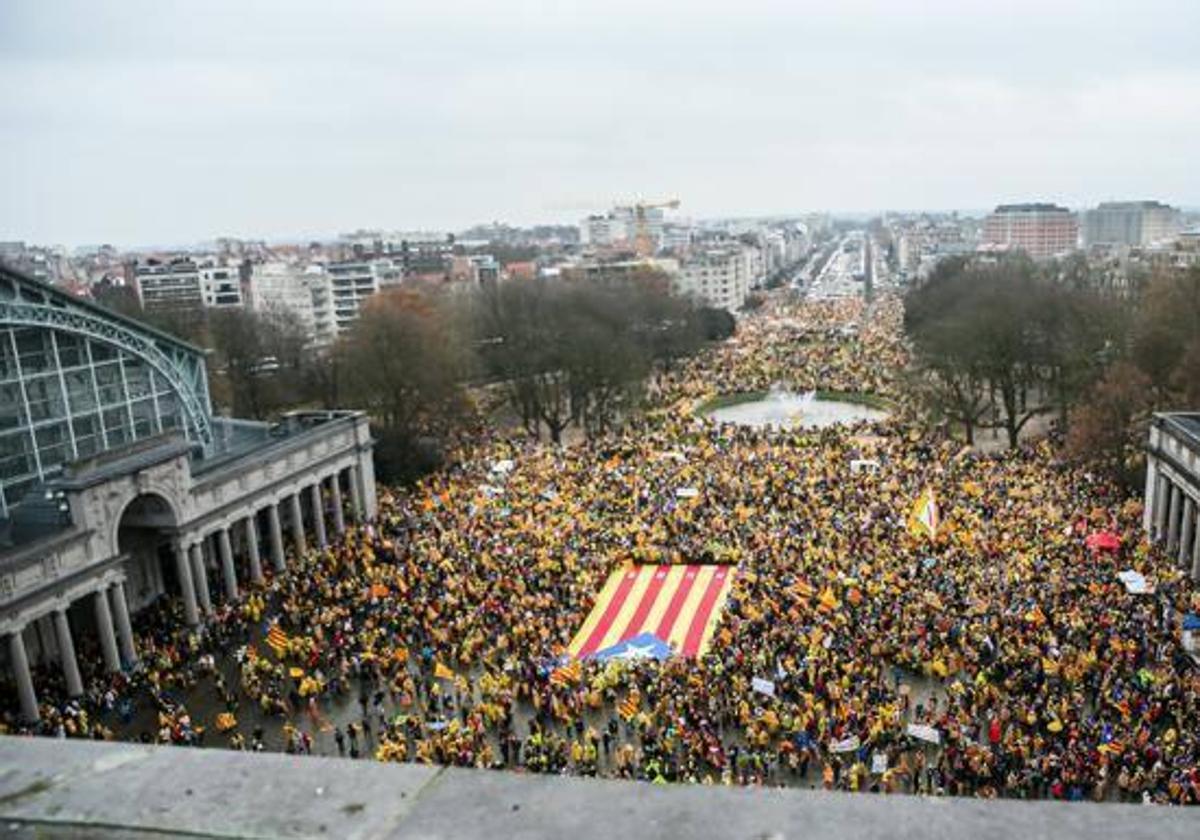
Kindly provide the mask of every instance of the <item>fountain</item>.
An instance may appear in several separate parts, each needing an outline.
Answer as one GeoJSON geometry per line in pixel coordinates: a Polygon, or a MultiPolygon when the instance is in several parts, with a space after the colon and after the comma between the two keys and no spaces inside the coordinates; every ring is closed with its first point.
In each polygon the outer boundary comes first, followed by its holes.
{"type": "Polygon", "coordinates": [[[877,421],[887,418],[886,412],[851,401],[819,398],[815,390],[798,393],[789,391],[779,383],[774,383],[763,397],[718,408],[707,413],[714,421],[756,427],[770,426],[816,428],[862,421],[877,421]]]}

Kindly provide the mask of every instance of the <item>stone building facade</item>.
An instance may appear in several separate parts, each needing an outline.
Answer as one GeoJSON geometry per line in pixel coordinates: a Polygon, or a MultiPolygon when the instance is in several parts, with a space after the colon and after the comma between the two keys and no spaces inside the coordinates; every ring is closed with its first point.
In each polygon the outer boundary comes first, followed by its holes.
{"type": "Polygon", "coordinates": [[[1200,413],[1164,413],[1156,415],[1151,426],[1147,454],[1147,474],[1144,498],[1144,528],[1153,540],[1162,544],[1196,580],[1200,580],[1200,413]]]}
{"type": "Polygon", "coordinates": [[[11,347],[0,369],[0,493],[0,635],[0,667],[10,675],[23,718],[37,720],[39,711],[33,666],[59,669],[69,695],[84,693],[76,648],[97,649],[109,672],[135,666],[138,657],[132,625],[137,611],[163,599],[176,599],[183,622],[199,627],[220,603],[236,603],[247,586],[256,585],[310,547],[322,547],[351,524],[370,522],[377,512],[372,447],[367,416],[353,411],[296,412],[272,424],[214,417],[209,403],[203,352],[25,276],[0,269],[0,331],[11,347]],[[85,448],[83,431],[98,429],[85,448]]]}

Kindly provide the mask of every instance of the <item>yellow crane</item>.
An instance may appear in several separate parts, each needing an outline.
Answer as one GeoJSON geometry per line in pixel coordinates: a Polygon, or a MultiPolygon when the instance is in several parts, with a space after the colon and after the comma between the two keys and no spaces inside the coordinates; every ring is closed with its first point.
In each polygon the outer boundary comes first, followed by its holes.
{"type": "Polygon", "coordinates": [[[651,256],[655,252],[654,244],[647,225],[646,211],[652,209],[678,209],[680,202],[676,197],[665,201],[657,202],[636,202],[626,205],[618,205],[614,209],[620,211],[629,211],[633,216],[635,224],[635,230],[633,240],[635,253],[639,256],[651,256]]]}

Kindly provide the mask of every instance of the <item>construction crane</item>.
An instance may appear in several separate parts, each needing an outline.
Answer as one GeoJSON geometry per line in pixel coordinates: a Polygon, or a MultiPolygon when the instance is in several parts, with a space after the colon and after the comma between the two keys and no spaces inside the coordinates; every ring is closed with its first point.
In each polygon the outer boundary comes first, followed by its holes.
{"type": "Polygon", "coordinates": [[[678,209],[681,200],[675,198],[660,202],[637,202],[627,205],[619,205],[613,208],[618,211],[628,211],[632,214],[635,225],[635,230],[633,239],[635,253],[639,256],[653,256],[655,249],[653,239],[649,232],[646,215],[646,211],[652,209],[678,209]]]}

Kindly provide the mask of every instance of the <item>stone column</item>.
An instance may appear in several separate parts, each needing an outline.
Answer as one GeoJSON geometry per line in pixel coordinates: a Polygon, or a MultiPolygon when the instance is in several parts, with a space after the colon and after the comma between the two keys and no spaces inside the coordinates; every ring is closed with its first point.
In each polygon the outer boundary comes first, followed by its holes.
{"type": "Polygon", "coordinates": [[[359,468],[356,464],[349,467],[347,471],[351,497],[351,505],[355,522],[361,525],[364,519],[362,504],[362,495],[359,480],[359,468]]]}
{"type": "Polygon", "coordinates": [[[257,515],[253,513],[245,519],[245,540],[251,581],[256,584],[262,584],[264,579],[261,564],[261,559],[259,549],[257,529],[257,515]]]}
{"type": "Polygon", "coordinates": [[[1144,495],[1143,530],[1153,537],[1153,528],[1155,521],[1158,482],[1159,476],[1157,458],[1150,454],[1147,460],[1147,474],[1144,495]]]}
{"type": "Polygon", "coordinates": [[[1179,539],[1181,496],[1181,490],[1178,485],[1172,484],[1170,494],[1166,540],[1166,546],[1168,553],[1176,551],[1179,539]]]}
{"type": "Polygon", "coordinates": [[[297,555],[303,554],[306,549],[300,492],[298,491],[290,496],[290,506],[292,538],[296,549],[297,555]]]}
{"type": "Polygon", "coordinates": [[[50,614],[44,614],[35,620],[35,629],[38,639],[40,650],[40,664],[44,665],[57,659],[57,649],[56,634],[53,619],[50,614]]]}
{"type": "Polygon", "coordinates": [[[188,551],[181,543],[177,543],[175,547],[176,567],[176,574],[178,579],[184,606],[185,622],[193,627],[199,624],[199,618],[197,606],[197,598],[188,551]]]}
{"type": "Polygon", "coordinates": [[[59,609],[54,612],[59,651],[59,656],[69,696],[74,697],[81,696],[84,692],[83,686],[76,658],[75,651],[66,609],[59,609]]]}
{"type": "Polygon", "coordinates": [[[1177,559],[1181,567],[1188,569],[1190,565],[1195,516],[1195,504],[1190,496],[1185,495],[1182,508],[1181,534],[1177,551],[1177,559]]]}
{"type": "Polygon", "coordinates": [[[238,600],[239,595],[238,586],[233,558],[229,528],[223,527],[218,531],[217,538],[221,565],[223,573],[226,599],[231,602],[238,600]]]}
{"type": "Polygon", "coordinates": [[[31,723],[39,721],[39,712],[37,700],[29,667],[27,654],[21,629],[10,634],[10,662],[17,688],[20,704],[21,714],[24,721],[31,723]]]}
{"type": "Polygon", "coordinates": [[[212,615],[213,610],[202,545],[195,542],[190,548],[191,561],[199,603],[201,608],[206,615],[212,615]]]}
{"type": "Polygon", "coordinates": [[[1200,511],[1197,511],[1197,518],[1193,529],[1195,536],[1192,552],[1191,577],[1195,581],[1200,581],[1200,511]]]}
{"type": "Polygon", "coordinates": [[[105,589],[99,589],[93,595],[95,614],[99,638],[106,670],[110,673],[120,672],[121,667],[113,621],[105,589]]]}
{"type": "Polygon", "coordinates": [[[321,483],[319,480],[310,487],[310,500],[313,513],[313,523],[317,547],[323,550],[327,545],[327,537],[324,519],[323,500],[321,490],[321,483]]]}
{"type": "Polygon", "coordinates": [[[286,566],[286,558],[284,550],[278,503],[271,503],[268,508],[269,539],[273,565],[276,572],[283,572],[286,566]]]}
{"type": "MultiPolygon", "coordinates": [[[[124,582],[118,581],[111,586],[109,593],[114,618],[122,657],[126,663],[131,665],[138,660],[124,588],[124,582]]],[[[193,600],[193,613],[195,608],[193,600]]]]}
{"type": "Polygon", "coordinates": [[[1156,489],[1155,522],[1153,537],[1156,542],[1165,539],[1171,481],[1160,472],[1158,478],[1158,485],[1156,489]]]}
{"type": "Polygon", "coordinates": [[[358,476],[363,505],[363,516],[366,521],[373,521],[377,515],[377,497],[374,473],[374,465],[370,449],[361,450],[359,456],[358,476]]]}
{"type": "Polygon", "coordinates": [[[336,535],[341,536],[345,531],[345,523],[343,507],[343,502],[340,485],[340,472],[335,472],[330,478],[330,486],[333,515],[334,530],[336,535]]]}

